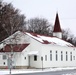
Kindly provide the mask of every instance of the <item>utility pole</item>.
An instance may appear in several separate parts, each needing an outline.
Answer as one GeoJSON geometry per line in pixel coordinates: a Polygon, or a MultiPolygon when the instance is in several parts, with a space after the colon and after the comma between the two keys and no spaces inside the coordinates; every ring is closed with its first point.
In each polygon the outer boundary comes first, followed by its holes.
{"type": "Polygon", "coordinates": [[[42,65],[42,72],[43,70],[43,57],[41,57],[42,65]]]}

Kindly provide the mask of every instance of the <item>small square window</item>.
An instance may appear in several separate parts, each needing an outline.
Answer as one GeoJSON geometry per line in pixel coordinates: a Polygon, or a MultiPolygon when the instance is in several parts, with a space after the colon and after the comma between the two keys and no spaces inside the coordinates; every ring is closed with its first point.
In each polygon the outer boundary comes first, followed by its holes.
{"type": "Polygon", "coordinates": [[[26,59],[26,57],[23,58],[26,59]]]}
{"type": "Polygon", "coordinates": [[[2,63],[5,65],[5,62],[2,63]]]}
{"type": "Polygon", "coordinates": [[[3,58],[4,60],[7,59],[6,55],[3,55],[3,58]]]}

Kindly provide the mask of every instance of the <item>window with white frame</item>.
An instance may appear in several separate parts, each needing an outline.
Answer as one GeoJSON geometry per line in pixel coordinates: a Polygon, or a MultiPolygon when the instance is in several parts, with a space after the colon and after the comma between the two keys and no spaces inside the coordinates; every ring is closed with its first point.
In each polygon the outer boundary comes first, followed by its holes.
{"type": "Polygon", "coordinates": [[[56,50],[56,62],[58,59],[58,52],[56,50]]]}
{"type": "Polygon", "coordinates": [[[68,54],[66,50],[66,61],[68,61],[68,54]]]}
{"type": "Polygon", "coordinates": [[[70,52],[70,59],[72,62],[72,52],[70,52]]]}
{"type": "Polygon", "coordinates": [[[61,61],[63,61],[63,52],[61,50],[61,61]]]}
{"type": "Polygon", "coordinates": [[[50,51],[50,61],[52,61],[52,51],[50,51]]]}
{"type": "Polygon", "coordinates": [[[45,61],[47,61],[47,55],[45,55],[45,61]]]}

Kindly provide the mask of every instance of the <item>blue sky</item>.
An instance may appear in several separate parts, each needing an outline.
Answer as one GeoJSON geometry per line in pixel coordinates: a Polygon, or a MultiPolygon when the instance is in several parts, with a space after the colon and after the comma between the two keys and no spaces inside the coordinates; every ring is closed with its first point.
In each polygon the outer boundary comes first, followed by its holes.
{"type": "Polygon", "coordinates": [[[40,17],[45,18],[51,23],[54,24],[56,13],[57,12],[58,12],[60,20],[61,27],[65,29],[69,28],[71,30],[72,34],[74,34],[76,37],[75,31],[76,33],[76,0],[2,0],[5,2],[9,2],[7,3],[11,2],[14,6],[15,7],[19,9],[20,9],[21,13],[25,14],[26,18],[28,19],[36,17],[40,17]]]}

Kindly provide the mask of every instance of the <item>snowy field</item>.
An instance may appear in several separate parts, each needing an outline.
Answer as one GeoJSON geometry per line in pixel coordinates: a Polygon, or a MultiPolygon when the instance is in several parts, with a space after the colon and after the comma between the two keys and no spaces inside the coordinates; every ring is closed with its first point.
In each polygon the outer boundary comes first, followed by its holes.
{"type": "MultiPolygon", "coordinates": [[[[43,69],[44,70],[40,69],[12,69],[11,73],[14,74],[27,73],[42,72],[46,72],[53,71],[58,71],[65,70],[76,69],[76,67],[69,67],[65,68],[55,68],[43,69]]],[[[5,74],[9,74],[9,69],[0,69],[0,75],[5,74]]],[[[73,75],[71,74],[69,74],[69,75],[73,75]]],[[[75,73],[74,75],[76,75],[75,73]]],[[[63,73],[63,75],[64,75],[64,74],[63,73]]],[[[67,75],[68,75],[68,74],[67,74],[67,75]]]]}

